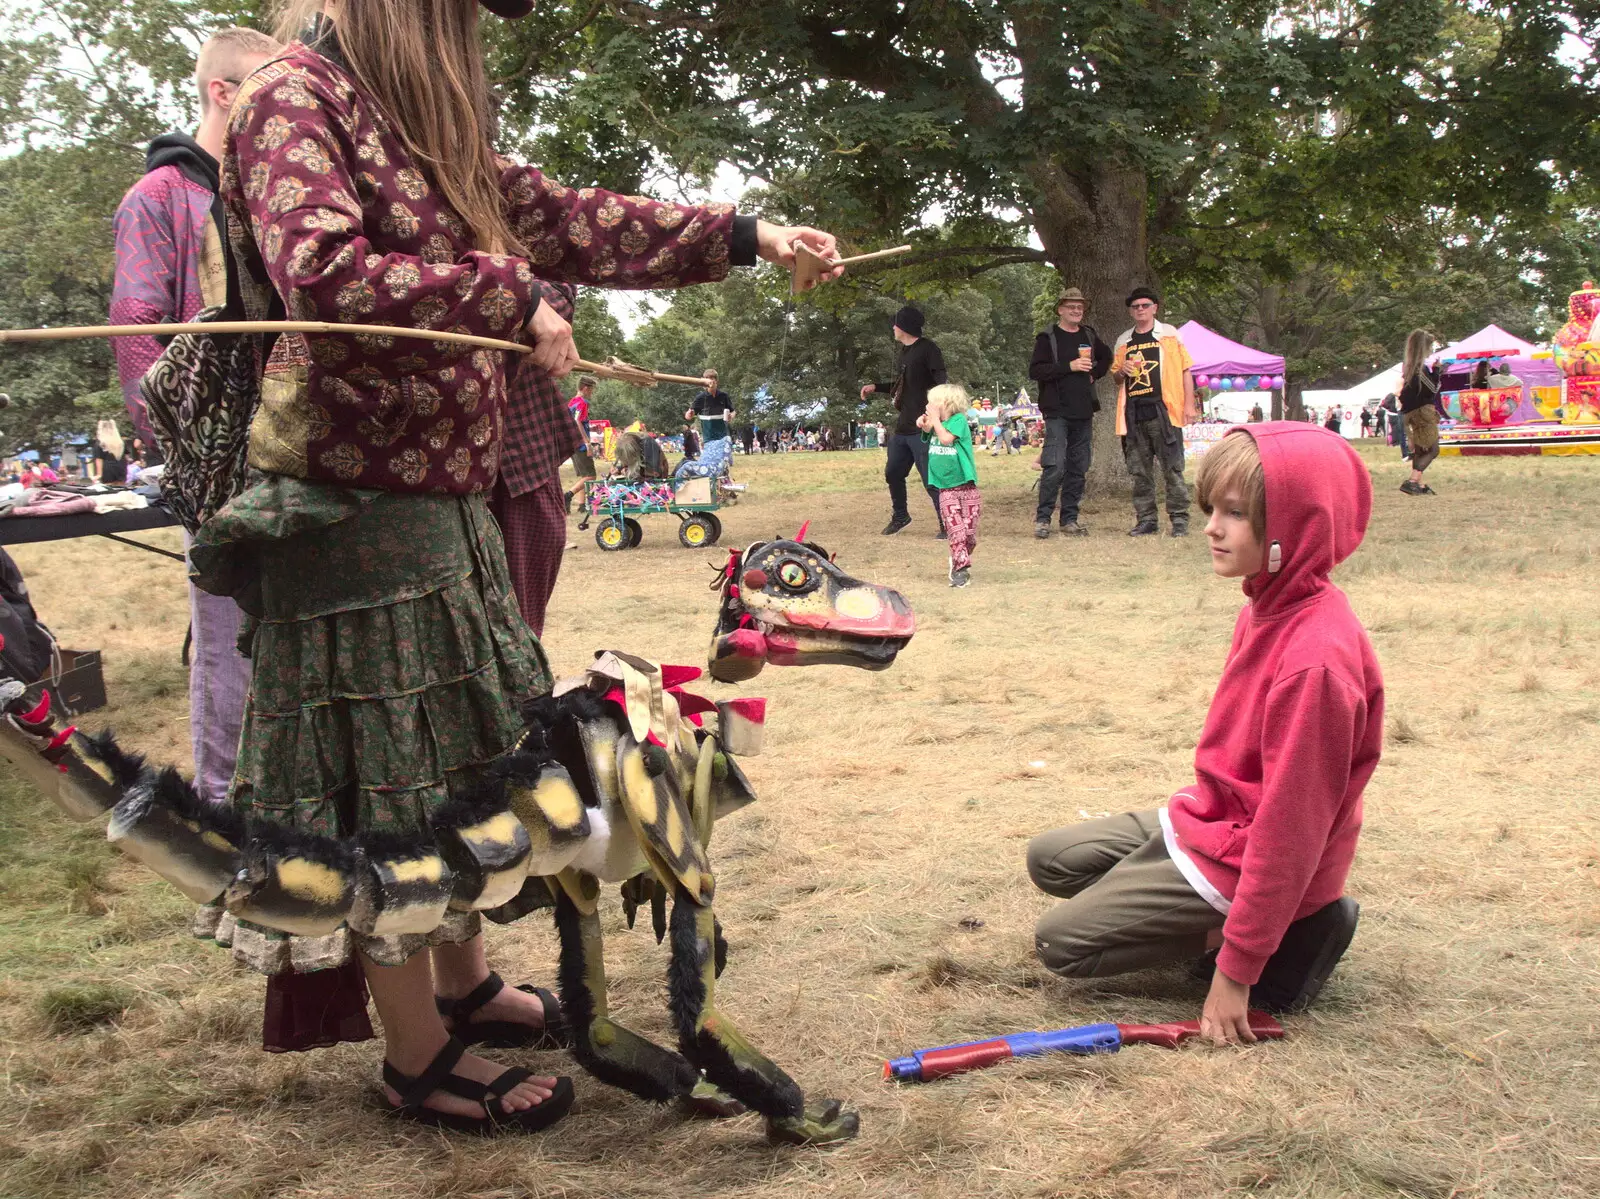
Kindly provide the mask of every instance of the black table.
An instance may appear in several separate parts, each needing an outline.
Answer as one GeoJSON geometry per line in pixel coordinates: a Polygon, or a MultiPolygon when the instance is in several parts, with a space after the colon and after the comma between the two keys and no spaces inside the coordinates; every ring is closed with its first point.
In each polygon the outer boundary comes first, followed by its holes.
{"type": "Polygon", "coordinates": [[[100,536],[184,562],[184,555],[120,536],[126,533],[178,526],[178,521],[165,508],[151,506],[143,509],[98,513],[83,513],[55,516],[7,516],[0,519],[0,545],[28,544],[88,536],[100,536]]]}

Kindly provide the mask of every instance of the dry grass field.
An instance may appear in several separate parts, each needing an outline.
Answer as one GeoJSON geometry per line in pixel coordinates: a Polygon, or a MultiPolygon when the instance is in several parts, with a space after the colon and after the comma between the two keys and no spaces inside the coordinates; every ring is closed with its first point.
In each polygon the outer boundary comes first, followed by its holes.
{"type": "MultiPolygon", "coordinates": [[[[766,754],[746,764],[763,800],[718,826],[719,910],[733,945],[722,1005],[812,1092],[843,1097],[863,1113],[860,1140],[825,1151],[769,1148],[757,1117],[693,1124],[580,1076],[575,1115],[545,1136],[480,1144],[389,1122],[370,1107],[381,1051],[377,1043],[281,1057],[259,1051],[261,982],[186,933],[187,907],[174,890],[115,856],[95,827],[71,826],[16,782],[0,782],[0,1197],[244,1197],[776,1196],[1404,1196],[1445,1199],[1600,1195],[1600,560],[1600,460],[1443,460],[1429,473],[1438,498],[1405,498],[1395,452],[1367,443],[1378,499],[1368,543],[1338,576],[1371,633],[1388,679],[1386,755],[1366,795],[1366,829],[1350,887],[1364,911],[1355,945],[1315,1010],[1290,1020],[1288,1041],[1247,1050],[1132,1048],[1112,1057],[1034,1059],[920,1088],[885,1084],[882,1059],[931,1044],[1101,1020],[1169,1020],[1196,1016],[1204,993],[1177,969],[1093,984],[1055,980],[1034,963],[1030,930],[1049,901],[1029,889],[1022,860],[1030,833],[1087,816],[1155,804],[1183,782],[1240,599],[1236,585],[1213,579],[1201,538],[1128,540],[1125,503],[1089,505],[1090,539],[1034,541],[1025,460],[980,458],[987,508],[970,589],[951,591],[929,510],[889,540],[878,453],[811,454],[738,463],[750,497],[723,513],[728,543],[811,528],[851,572],[899,587],[915,604],[920,632],[891,672],[771,669],[742,690],[772,698],[766,754]]],[[[158,758],[187,761],[183,581],[177,564],[107,542],[19,548],[40,611],[68,646],[102,648],[113,706],[88,718],[158,758]]],[[[606,555],[575,531],[545,639],[558,669],[570,673],[596,648],[615,646],[667,661],[702,662],[712,619],[710,552],[681,549],[670,517],[647,517],[642,548],[606,555]]],[[[665,1041],[664,951],[610,910],[613,1003],[625,1020],[665,1041]]],[[[490,934],[490,959],[512,981],[553,980],[554,934],[537,916],[490,934]]]]}

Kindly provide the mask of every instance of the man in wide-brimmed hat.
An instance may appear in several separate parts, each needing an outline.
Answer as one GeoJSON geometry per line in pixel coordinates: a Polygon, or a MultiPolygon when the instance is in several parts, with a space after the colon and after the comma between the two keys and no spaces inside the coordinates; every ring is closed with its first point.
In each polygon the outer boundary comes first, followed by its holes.
{"type": "Polygon", "coordinates": [[[1042,470],[1035,524],[1035,537],[1049,538],[1052,514],[1060,494],[1060,525],[1064,534],[1082,536],[1088,531],[1077,520],[1092,452],[1092,421],[1100,406],[1095,394],[1095,381],[1107,374],[1113,352],[1083,320],[1090,304],[1077,287],[1061,290],[1056,307],[1059,322],[1038,335],[1029,368],[1029,377],[1039,383],[1039,406],[1044,419],[1045,439],[1040,461],[1042,470]]]}

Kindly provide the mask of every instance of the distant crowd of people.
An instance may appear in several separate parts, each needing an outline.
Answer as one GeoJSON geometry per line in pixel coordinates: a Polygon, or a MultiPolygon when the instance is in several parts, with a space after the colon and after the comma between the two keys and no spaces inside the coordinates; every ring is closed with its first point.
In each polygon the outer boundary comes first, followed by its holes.
{"type": "Polygon", "coordinates": [[[115,420],[103,420],[99,422],[94,448],[81,451],[70,443],[48,457],[7,463],[0,475],[0,481],[29,488],[51,486],[63,483],[76,484],[100,483],[110,486],[135,486],[151,463],[153,455],[139,436],[125,442],[115,420]]]}

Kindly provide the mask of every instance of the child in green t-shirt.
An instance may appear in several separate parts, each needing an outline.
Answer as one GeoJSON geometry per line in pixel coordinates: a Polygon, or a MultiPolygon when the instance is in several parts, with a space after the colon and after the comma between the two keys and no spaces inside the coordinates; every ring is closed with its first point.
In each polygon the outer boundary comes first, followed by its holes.
{"type": "Polygon", "coordinates": [[[965,414],[971,400],[961,385],[945,384],[929,390],[926,409],[916,422],[929,445],[927,483],[938,492],[938,505],[948,536],[951,586],[962,587],[968,585],[972,551],[977,545],[977,531],[982,505],[977,485],[971,429],[965,414]]]}

